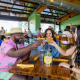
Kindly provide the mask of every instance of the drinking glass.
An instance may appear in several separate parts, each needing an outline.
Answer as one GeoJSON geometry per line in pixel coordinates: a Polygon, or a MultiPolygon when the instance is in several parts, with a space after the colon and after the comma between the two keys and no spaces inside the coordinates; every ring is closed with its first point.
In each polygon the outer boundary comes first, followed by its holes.
{"type": "Polygon", "coordinates": [[[40,61],[43,61],[44,59],[45,48],[43,48],[43,44],[45,41],[44,39],[42,44],[41,42],[41,50],[39,50],[39,53],[40,61]]]}
{"type": "Polygon", "coordinates": [[[50,51],[46,51],[48,52],[45,52],[44,57],[44,61],[47,67],[49,67],[51,62],[52,62],[52,53],[51,55],[50,51]]]}
{"type": "Polygon", "coordinates": [[[40,61],[43,61],[44,59],[44,51],[40,51],[42,52],[39,52],[39,57],[40,61]]]}

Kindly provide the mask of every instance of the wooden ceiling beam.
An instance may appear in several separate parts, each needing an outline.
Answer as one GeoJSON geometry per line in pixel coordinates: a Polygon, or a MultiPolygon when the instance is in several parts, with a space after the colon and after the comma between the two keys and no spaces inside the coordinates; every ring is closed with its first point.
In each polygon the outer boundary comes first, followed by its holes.
{"type": "Polygon", "coordinates": [[[78,5],[80,5],[80,0],[64,0],[64,1],[72,3],[78,5]]]}
{"type": "Polygon", "coordinates": [[[45,6],[40,6],[37,10],[37,14],[39,14],[43,11],[49,6],[47,5],[45,6]]]}
{"type": "Polygon", "coordinates": [[[66,20],[69,19],[69,16],[73,17],[79,14],[78,12],[71,12],[65,15],[61,18],[61,22],[66,20]]]}
{"type": "Polygon", "coordinates": [[[50,6],[50,4],[48,8],[51,9],[58,11],[66,12],[66,13],[68,12],[61,9],[54,6],[50,6]]]}

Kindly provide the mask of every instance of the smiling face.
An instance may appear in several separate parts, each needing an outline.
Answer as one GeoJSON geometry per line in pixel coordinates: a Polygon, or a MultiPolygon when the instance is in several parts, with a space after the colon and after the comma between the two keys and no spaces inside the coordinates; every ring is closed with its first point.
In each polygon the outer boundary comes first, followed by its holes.
{"type": "Polygon", "coordinates": [[[52,33],[49,29],[46,34],[46,38],[50,37],[51,39],[52,37],[52,33]]]}
{"type": "Polygon", "coordinates": [[[77,39],[77,28],[76,28],[74,36],[75,42],[77,39]]]}
{"type": "Polygon", "coordinates": [[[21,33],[15,33],[17,34],[13,34],[11,37],[13,38],[13,40],[16,44],[20,44],[22,39],[23,39],[23,34],[21,33]]]}

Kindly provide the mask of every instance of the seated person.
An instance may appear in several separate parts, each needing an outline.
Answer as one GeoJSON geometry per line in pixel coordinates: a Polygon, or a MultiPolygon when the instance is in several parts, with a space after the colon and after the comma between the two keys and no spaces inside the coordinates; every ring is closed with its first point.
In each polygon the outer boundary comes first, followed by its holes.
{"type": "Polygon", "coordinates": [[[58,32],[58,34],[62,34],[61,28],[58,32]]]}
{"type": "Polygon", "coordinates": [[[39,38],[41,34],[41,28],[40,28],[35,32],[35,36],[36,34],[39,38]]]}
{"type": "Polygon", "coordinates": [[[62,62],[58,65],[61,66],[71,69],[69,70],[73,70],[71,71],[74,72],[73,76],[77,79],[75,80],[80,80],[80,24],[78,27],[77,25],[74,36],[75,41],[75,45],[69,49],[65,50],[64,50],[57,45],[55,41],[51,41],[51,43],[49,43],[49,44],[54,46],[60,53],[61,54],[64,56],[72,56],[71,59],[72,63],[70,64],[71,63],[62,62]]]}
{"type": "MultiPolygon", "coordinates": [[[[44,47],[42,48],[48,49],[48,47],[51,47],[52,55],[54,57],[59,57],[59,53],[57,49],[53,46],[48,44],[49,43],[45,43],[43,42],[42,46],[44,47]]],[[[53,38],[54,41],[59,45],[58,39],[57,41],[56,38],[54,36],[53,30],[49,28],[47,29],[46,29],[44,34],[44,38],[50,38],[48,37],[53,38]]],[[[41,46],[38,46],[37,51],[41,50],[41,46]]]]}
{"type": "Polygon", "coordinates": [[[26,41],[29,42],[29,36],[25,36],[26,41]]]}
{"type": "Polygon", "coordinates": [[[1,35],[1,39],[3,42],[4,38],[7,38],[3,35],[1,35]]]}
{"type": "Polygon", "coordinates": [[[0,47],[0,79],[7,80],[32,80],[33,77],[27,76],[27,77],[23,75],[13,74],[15,73],[9,73],[9,70],[15,65],[29,58],[30,53],[28,52],[34,47],[36,47],[42,44],[40,43],[43,41],[38,40],[35,42],[31,44],[26,47],[24,47],[22,43],[21,42],[21,41],[23,37],[23,34],[25,33],[23,33],[21,28],[12,28],[10,31],[10,33],[6,33],[5,36],[11,36],[11,39],[8,40],[8,39],[2,42],[1,46],[0,47]]]}
{"type": "Polygon", "coordinates": [[[65,37],[72,37],[72,34],[70,32],[70,26],[66,26],[66,27],[63,32],[63,34],[66,34],[61,36],[65,37]]]}
{"type": "Polygon", "coordinates": [[[25,41],[29,42],[29,39],[30,37],[24,34],[23,37],[23,38],[22,42],[26,42],[25,41]]]}
{"type": "Polygon", "coordinates": [[[1,46],[1,44],[4,39],[5,38],[7,38],[3,35],[1,35],[0,44],[1,46]]]}
{"type": "Polygon", "coordinates": [[[2,42],[2,41],[0,38],[0,46],[2,42]]]}

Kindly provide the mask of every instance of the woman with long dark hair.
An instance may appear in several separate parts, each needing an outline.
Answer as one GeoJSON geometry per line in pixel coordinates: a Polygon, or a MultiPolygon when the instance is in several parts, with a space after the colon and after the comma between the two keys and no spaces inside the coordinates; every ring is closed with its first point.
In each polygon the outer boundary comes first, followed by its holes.
{"type": "Polygon", "coordinates": [[[80,68],[79,70],[80,66],[80,25],[78,26],[76,27],[78,28],[76,28],[74,36],[75,40],[75,45],[69,49],[67,50],[66,51],[59,47],[55,42],[56,41],[53,41],[49,44],[52,45],[64,56],[71,56],[72,54],[72,64],[70,64],[63,62],[58,65],[61,66],[71,69],[73,72],[78,73],[74,76],[78,79],[80,79],[80,68]],[[79,75],[78,76],[78,74],[79,74],[79,75]]]}
{"type": "MultiPolygon", "coordinates": [[[[53,38],[54,41],[59,45],[58,39],[57,41],[55,37],[54,38],[54,33],[52,29],[51,28],[47,28],[49,29],[46,29],[44,34],[44,38],[53,38]]],[[[55,57],[59,57],[59,53],[57,49],[53,46],[48,44],[49,43],[43,43],[42,46],[43,44],[43,48],[48,49],[48,46],[50,48],[51,46],[52,56],[55,57]]],[[[39,50],[37,51],[41,50],[41,46],[38,46],[37,50],[39,50]]]]}

